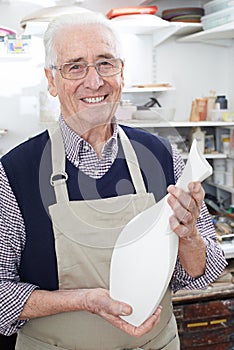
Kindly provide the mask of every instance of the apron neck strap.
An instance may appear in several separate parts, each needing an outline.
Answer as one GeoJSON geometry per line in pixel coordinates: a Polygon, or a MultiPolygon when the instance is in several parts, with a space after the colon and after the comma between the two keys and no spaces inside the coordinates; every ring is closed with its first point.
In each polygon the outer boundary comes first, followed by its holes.
{"type": "Polygon", "coordinates": [[[52,173],[50,178],[50,182],[54,189],[57,203],[60,202],[68,202],[69,200],[66,183],[68,176],[65,171],[65,162],[66,158],[65,153],[62,136],[59,125],[57,123],[55,128],[50,127],[48,131],[51,143],[52,170],[52,173]]]}
{"type": "MultiPolygon", "coordinates": [[[[56,127],[52,127],[48,130],[51,143],[52,170],[50,182],[54,189],[57,203],[60,202],[68,202],[69,198],[66,183],[68,176],[65,170],[65,162],[66,158],[62,136],[60,128],[58,124],[56,124],[56,127]]],[[[135,190],[137,194],[146,193],[146,190],[145,186],[140,169],[136,154],[130,141],[125,133],[122,128],[118,126],[119,135],[128,167],[133,183],[135,190]]]]}
{"type": "Polygon", "coordinates": [[[126,160],[131,177],[137,194],[144,193],[146,193],[146,190],[142,175],[140,169],[137,157],[134,149],[128,137],[122,128],[118,124],[118,130],[121,142],[126,160]]]}

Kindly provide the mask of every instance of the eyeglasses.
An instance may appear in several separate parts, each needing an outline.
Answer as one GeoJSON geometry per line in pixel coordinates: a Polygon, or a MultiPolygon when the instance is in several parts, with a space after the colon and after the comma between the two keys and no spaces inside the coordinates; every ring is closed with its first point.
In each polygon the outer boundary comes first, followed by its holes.
{"type": "Polygon", "coordinates": [[[49,67],[52,69],[59,70],[61,74],[61,75],[64,79],[75,80],[81,79],[85,77],[88,73],[89,67],[95,67],[96,70],[99,75],[103,77],[108,77],[116,75],[120,73],[122,69],[123,65],[123,61],[119,58],[110,58],[112,59],[107,59],[99,60],[92,64],[89,64],[85,62],[75,62],[65,63],[60,66],[51,65],[53,66],[49,67]]]}

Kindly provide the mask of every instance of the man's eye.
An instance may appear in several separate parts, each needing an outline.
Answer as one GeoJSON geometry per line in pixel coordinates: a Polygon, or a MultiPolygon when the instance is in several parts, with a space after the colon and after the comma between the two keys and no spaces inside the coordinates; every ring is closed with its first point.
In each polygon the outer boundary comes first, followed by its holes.
{"type": "Polygon", "coordinates": [[[103,61],[99,62],[100,67],[101,66],[104,66],[109,67],[107,66],[111,67],[113,65],[108,61],[103,61]]]}
{"type": "Polygon", "coordinates": [[[69,69],[70,71],[75,70],[80,70],[84,69],[84,65],[74,64],[75,65],[71,65],[69,69]]]}

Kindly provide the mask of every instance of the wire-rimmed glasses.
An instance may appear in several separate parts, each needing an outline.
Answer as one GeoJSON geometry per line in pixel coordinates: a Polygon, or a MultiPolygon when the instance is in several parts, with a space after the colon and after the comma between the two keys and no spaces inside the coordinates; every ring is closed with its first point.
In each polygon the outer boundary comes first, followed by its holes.
{"type": "Polygon", "coordinates": [[[123,65],[123,61],[119,58],[112,58],[108,59],[102,59],[90,64],[83,62],[77,61],[79,62],[73,62],[65,63],[60,66],[51,65],[51,69],[59,70],[61,74],[61,75],[64,79],[75,80],[81,79],[85,77],[88,73],[89,67],[94,67],[99,75],[103,77],[108,77],[116,75],[120,73],[122,69],[123,65]]]}

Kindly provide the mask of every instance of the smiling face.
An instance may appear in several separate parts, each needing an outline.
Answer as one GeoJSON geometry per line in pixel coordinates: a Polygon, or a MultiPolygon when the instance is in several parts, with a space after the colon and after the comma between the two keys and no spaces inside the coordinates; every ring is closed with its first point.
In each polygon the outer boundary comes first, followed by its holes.
{"type": "MultiPolygon", "coordinates": [[[[108,77],[101,77],[97,72],[95,67],[89,67],[88,73],[84,78],[77,80],[69,80],[62,77],[60,71],[56,69],[54,76],[50,69],[45,69],[46,76],[48,80],[49,87],[49,91],[52,96],[58,96],[60,101],[62,115],[66,121],[72,120],[78,123],[82,121],[88,125],[93,126],[108,123],[112,118],[120,99],[123,85],[123,76],[122,72],[116,75],[108,77]]],[[[56,66],[60,66],[65,63],[70,62],[84,62],[91,64],[101,59],[114,58],[118,57],[116,42],[110,30],[102,25],[98,24],[90,24],[88,25],[75,25],[68,27],[64,30],[57,33],[55,40],[55,45],[57,56],[57,62],[53,62],[56,66]]]]}

